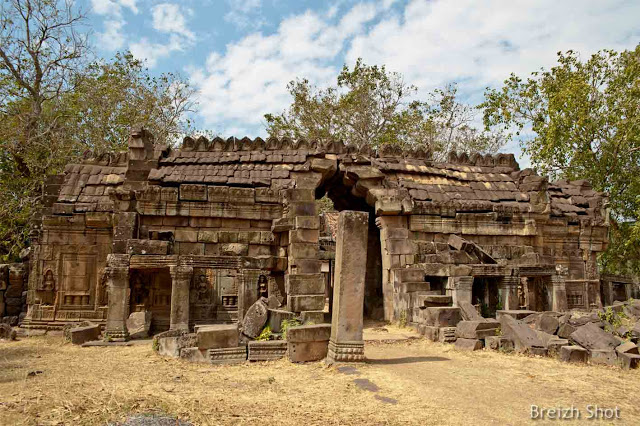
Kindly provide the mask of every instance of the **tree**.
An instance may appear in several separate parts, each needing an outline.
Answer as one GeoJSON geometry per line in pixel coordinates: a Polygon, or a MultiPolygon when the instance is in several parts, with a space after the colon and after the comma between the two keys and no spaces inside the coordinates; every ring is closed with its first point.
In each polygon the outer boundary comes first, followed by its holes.
{"type": "Polygon", "coordinates": [[[576,52],[558,53],[558,65],[550,69],[532,73],[526,80],[512,74],[501,89],[488,90],[483,104],[486,129],[496,128],[510,131],[510,137],[520,138],[524,149],[537,169],[553,178],[588,179],[596,190],[606,192],[610,198],[613,223],[610,234],[611,240],[610,247],[601,258],[602,268],[612,272],[640,272],[640,227],[638,220],[640,213],[640,114],[640,44],[633,50],[619,53],[609,50],[599,51],[583,62],[576,52]]]}
{"type": "Polygon", "coordinates": [[[387,71],[384,66],[368,66],[358,59],[352,70],[345,65],[337,78],[337,85],[320,90],[304,78],[289,82],[288,90],[293,99],[291,106],[279,115],[265,114],[269,136],[323,141],[330,140],[342,140],[346,143],[362,146],[367,144],[375,148],[385,144],[395,144],[414,147],[421,146],[431,149],[436,159],[443,159],[450,150],[469,151],[496,151],[503,141],[500,133],[477,130],[473,125],[476,109],[457,101],[457,86],[451,85],[430,94],[427,102],[412,100],[417,94],[417,87],[406,84],[400,74],[387,71]]]}
{"type": "Polygon", "coordinates": [[[128,53],[118,55],[111,61],[88,61],[91,56],[85,32],[81,32],[84,19],[82,13],[68,0],[3,0],[0,11],[0,260],[14,259],[27,242],[29,224],[40,206],[43,184],[48,175],[59,173],[66,164],[89,151],[99,153],[125,148],[129,129],[133,124],[142,123],[149,127],[160,143],[171,142],[191,125],[185,115],[193,109],[192,90],[180,76],[166,73],[155,78],[128,53]]]}

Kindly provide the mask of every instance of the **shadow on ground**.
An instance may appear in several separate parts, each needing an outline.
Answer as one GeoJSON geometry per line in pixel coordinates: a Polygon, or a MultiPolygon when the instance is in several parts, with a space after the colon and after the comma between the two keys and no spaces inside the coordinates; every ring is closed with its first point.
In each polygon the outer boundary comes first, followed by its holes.
{"type": "Polygon", "coordinates": [[[385,365],[404,364],[417,363],[428,362],[447,361],[451,360],[449,358],[433,356],[414,356],[412,357],[389,358],[387,359],[375,359],[367,358],[366,363],[374,365],[385,365]]]}

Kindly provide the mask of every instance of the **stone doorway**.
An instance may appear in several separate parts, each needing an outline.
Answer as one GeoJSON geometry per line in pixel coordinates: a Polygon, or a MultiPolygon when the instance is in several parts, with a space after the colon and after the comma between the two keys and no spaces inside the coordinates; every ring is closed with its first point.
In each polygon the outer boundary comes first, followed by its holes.
{"type": "MultiPolygon", "coordinates": [[[[364,198],[354,195],[353,187],[346,186],[343,182],[344,174],[338,173],[334,177],[316,190],[316,200],[326,197],[321,204],[327,206],[327,199],[333,203],[333,209],[337,212],[346,210],[366,212],[369,216],[366,271],[365,280],[365,290],[363,314],[365,319],[376,320],[384,320],[382,262],[382,255],[380,230],[376,224],[376,217],[374,208],[368,204],[364,198]]],[[[333,286],[333,275],[331,275],[331,287],[333,286]]],[[[328,306],[332,307],[331,299],[328,306]]],[[[332,295],[331,288],[328,294],[332,295]]]]}
{"type": "Polygon", "coordinates": [[[473,277],[472,294],[472,304],[479,307],[482,316],[486,318],[494,317],[497,310],[503,309],[503,304],[500,298],[498,288],[498,278],[490,277],[473,277]]]}
{"type": "Polygon", "coordinates": [[[170,326],[171,300],[172,281],[169,268],[159,268],[157,269],[135,269],[131,270],[129,279],[130,289],[130,300],[129,312],[151,311],[152,315],[151,332],[156,333],[168,330],[170,326]]]}

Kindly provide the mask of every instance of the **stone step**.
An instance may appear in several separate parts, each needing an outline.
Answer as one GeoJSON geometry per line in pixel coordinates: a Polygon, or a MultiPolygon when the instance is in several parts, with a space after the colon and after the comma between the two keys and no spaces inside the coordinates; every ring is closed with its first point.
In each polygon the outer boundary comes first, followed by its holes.
{"type": "Polygon", "coordinates": [[[394,272],[394,282],[398,283],[415,282],[424,282],[425,278],[425,273],[423,269],[417,268],[396,268],[391,270],[394,272]]]}
{"type": "Polygon", "coordinates": [[[414,307],[444,307],[451,306],[452,302],[452,297],[450,296],[438,294],[421,294],[413,298],[414,303],[415,303],[414,307]]]}
{"type": "Polygon", "coordinates": [[[411,282],[404,282],[395,284],[396,291],[401,292],[407,293],[421,291],[431,291],[431,286],[429,282],[422,281],[418,281],[414,282],[410,281],[411,282]]]}

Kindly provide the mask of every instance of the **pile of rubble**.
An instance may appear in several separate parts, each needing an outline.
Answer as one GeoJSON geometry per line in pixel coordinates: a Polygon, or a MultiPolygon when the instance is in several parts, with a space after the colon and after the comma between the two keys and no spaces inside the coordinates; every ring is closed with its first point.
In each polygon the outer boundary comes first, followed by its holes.
{"type": "Polygon", "coordinates": [[[430,340],[451,343],[455,343],[456,348],[463,350],[479,350],[485,348],[492,350],[513,351],[535,355],[557,357],[564,361],[611,365],[617,365],[627,368],[640,368],[640,356],[637,344],[640,339],[640,300],[632,300],[625,302],[615,302],[613,306],[588,313],[571,312],[567,313],[549,312],[535,312],[523,310],[509,311],[497,311],[496,319],[480,317],[473,305],[467,302],[461,302],[458,307],[430,307],[423,310],[422,321],[417,327],[418,331],[430,340]]]}

